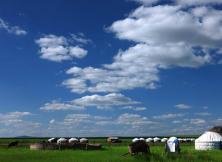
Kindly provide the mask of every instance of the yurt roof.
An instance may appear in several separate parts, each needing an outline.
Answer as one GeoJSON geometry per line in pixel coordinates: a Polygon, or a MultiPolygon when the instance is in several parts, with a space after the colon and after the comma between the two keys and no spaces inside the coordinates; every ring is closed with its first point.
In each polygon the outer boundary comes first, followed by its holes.
{"type": "Polygon", "coordinates": [[[208,132],[206,132],[200,136],[200,137],[195,140],[195,142],[218,142],[222,141],[222,137],[219,133],[207,131],[208,132]]]}

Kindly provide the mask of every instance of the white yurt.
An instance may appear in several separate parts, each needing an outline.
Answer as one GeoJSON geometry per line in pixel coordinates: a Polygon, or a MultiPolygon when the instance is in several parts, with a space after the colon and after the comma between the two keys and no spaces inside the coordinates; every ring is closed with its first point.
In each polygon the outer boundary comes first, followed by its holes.
{"type": "Polygon", "coordinates": [[[134,143],[140,140],[137,138],[133,138],[132,141],[134,143]]]}
{"type": "Polygon", "coordinates": [[[52,138],[48,139],[48,142],[50,143],[55,140],[55,138],[52,138]]]}
{"type": "Polygon", "coordinates": [[[156,137],[152,140],[155,142],[160,142],[162,140],[160,138],[156,137]]]}
{"type": "Polygon", "coordinates": [[[147,138],[146,141],[148,143],[153,142],[153,138],[147,138]]]}
{"type": "Polygon", "coordinates": [[[67,143],[65,142],[69,141],[65,138],[60,138],[57,140],[57,144],[67,143]]]}
{"type": "Polygon", "coordinates": [[[168,138],[162,138],[161,141],[162,142],[164,143],[167,142],[168,138]]]}
{"type": "Polygon", "coordinates": [[[78,139],[76,138],[70,138],[69,141],[69,143],[78,143],[78,139]]]}
{"type": "Polygon", "coordinates": [[[145,139],[143,138],[139,138],[140,141],[145,141],[145,139]]]}
{"type": "Polygon", "coordinates": [[[179,151],[180,147],[179,149],[179,141],[177,137],[170,137],[168,141],[167,139],[167,145],[166,143],[167,147],[167,151],[170,152],[175,152],[179,151]]]}
{"type": "Polygon", "coordinates": [[[195,149],[198,150],[206,150],[221,149],[222,137],[221,135],[215,132],[213,132],[207,131],[198,138],[195,141],[195,149]]]}
{"type": "Polygon", "coordinates": [[[88,143],[88,139],[84,138],[81,138],[80,141],[80,143],[88,143]]]}

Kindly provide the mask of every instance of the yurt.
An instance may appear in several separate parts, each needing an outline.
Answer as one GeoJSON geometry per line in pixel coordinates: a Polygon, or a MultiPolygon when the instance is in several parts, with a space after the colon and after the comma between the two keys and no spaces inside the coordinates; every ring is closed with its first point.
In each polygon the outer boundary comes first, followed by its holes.
{"type": "Polygon", "coordinates": [[[76,138],[70,138],[68,142],[70,143],[74,143],[72,144],[77,143],[78,143],[78,139],[76,138]]]}
{"type": "Polygon", "coordinates": [[[48,141],[49,143],[53,143],[56,139],[57,138],[52,138],[48,139],[48,141]]]}
{"type": "Polygon", "coordinates": [[[108,143],[121,143],[122,141],[118,138],[120,137],[108,137],[107,140],[108,143]]]}
{"type": "Polygon", "coordinates": [[[140,141],[145,141],[145,139],[143,138],[139,138],[140,141]]]}
{"type": "Polygon", "coordinates": [[[162,140],[160,138],[156,137],[152,140],[155,142],[160,142],[162,140]]]}
{"type": "Polygon", "coordinates": [[[60,138],[57,140],[57,144],[62,144],[67,142],[68,140],[65,138],[60,138]]]}
{"type": "Polygon", "coordinates": [[[195,149],[198,150],[206,150],[221,149],[222,137],[221,135],[215,132],[213,132],[207,131],[198,138],[195,141],[195,149]]]}
{"type": "Polygon", "coordinates": [[[162,138],[161,141],[163,143],[167,142],[168,138],[162,138]]]}
{"type": "Polygon", "coordinates": [[[147,138],[146,141],[148,143],[153,142],[153,138],[147,138]]]}
{"type": "Polygon", "coordinates": [[[88,139],[84,138],[81,138],[80,141],[80,143],[88,143],[88,139]]]}
{"type": "Polygon", "coordinates": [[[140,138],[133,138],[132,141],[134,143],[140,140],[138,139],[140,138]]]}
{"type": "Polygon", "coordinates": [[[177,137],[170,137],[168,141],[167,139],[166,147],[166,151],[169,152],[180,152],[180,150],[179,141],[177,137]]]}

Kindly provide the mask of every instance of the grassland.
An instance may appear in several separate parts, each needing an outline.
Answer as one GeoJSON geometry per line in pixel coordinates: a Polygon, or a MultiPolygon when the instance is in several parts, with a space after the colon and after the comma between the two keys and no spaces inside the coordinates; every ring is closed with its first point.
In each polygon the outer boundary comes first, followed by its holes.
{"type": "MultiPolygon", "coordinates": [[[[151,145],[151,155],[146,157],[142,155],[134,156],[121,156],[127,152],[127,143],[130,141],[126,138],[123,143],[120,145],[109,146],[105,144],[104,139],[95,139],[90,141],[95,142],[100,142],[100,143],[104,142],[104,146],[103,150],[95,151],[72,150],[54,151],[31,151],[25,144],[25,143],[34,142],[38,141],[43,139],[33,139],[25,140],[20,139],[24,144],[23,146],[17,148],[13,148],[9,149],[3,146],[0,147],[0,162],[222,162],[222,151],[203,151],[199,152],[194,150],[193,144],[182,144],[181,148],[182,150],[181,155],[166,155],[163,150],[163,145],[151,145]]],[[[1,145],[7,141],[13,140],[11,139],[4,139],[0,141],[1,145]]]]}

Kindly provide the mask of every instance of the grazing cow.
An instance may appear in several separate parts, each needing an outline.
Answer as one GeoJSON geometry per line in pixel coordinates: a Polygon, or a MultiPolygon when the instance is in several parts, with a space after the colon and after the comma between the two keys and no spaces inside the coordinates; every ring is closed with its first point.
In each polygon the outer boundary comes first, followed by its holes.
{"type": "Polygon", "coordinates": [[[150,153],[149,145],[143,140],[139,140],[137,141],[132,143],[128,146],[129,152],[131,155],[134,155],[139,153],[140,152],[146,155],[149,153],[150,153]]]}
{"type": "Polygon", "coordinates": [[[13,147],[17,147],[19,142],[17,141],[13,141],[15,142],[12,142],[8,144],[8,148],[13,147]]]}

